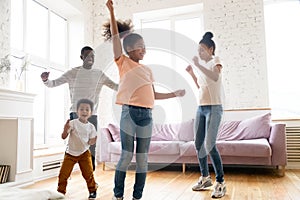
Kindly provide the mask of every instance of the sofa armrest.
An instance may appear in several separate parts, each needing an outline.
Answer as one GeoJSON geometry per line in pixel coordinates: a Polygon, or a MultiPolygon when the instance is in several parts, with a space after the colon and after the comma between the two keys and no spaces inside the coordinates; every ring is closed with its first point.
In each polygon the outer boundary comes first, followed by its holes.
{"type": "Polygon", "coordinates": [[[100,137],[98,137],[97,146],[98,151],[97,152],[97,163],[110,161],[110,154],[108,148],[108,144],[112,142],[113,142],[113,140],[111,134],[108,129],[109,128],[100,128],[100,137]]]}
{"type": "Polygon", "coordinates": [[[278,124],[272,124],[271,127],[269,141],[270,145],[272,149],[272,165],[277,166],[286,166],[287,162],[287,158],[286,139],[286,125],[277,123],[278,124]]]}

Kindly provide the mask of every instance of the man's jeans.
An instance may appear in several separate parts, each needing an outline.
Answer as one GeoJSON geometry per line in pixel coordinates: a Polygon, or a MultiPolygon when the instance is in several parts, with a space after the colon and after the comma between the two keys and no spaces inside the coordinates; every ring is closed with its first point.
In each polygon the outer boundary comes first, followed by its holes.
{"type": "Polygon", "coordinates": [[[207,106],[199,106],[196,114],[195,127],[195,145],[197,150],[200,167],[200,169],[202,176],[208,176],[209,174],[207,158],[209,154],[216,174],[216,179],[219,183],[224,181],[224,175],[222,163],[221,158],[218,151],[216,147],[216,141],[217,135],[223,112],[223,109],[221,105],[209,105],[207,106]]]}
{"type": "MultiPolygon", "coordinates": [[[[95,171],[95,157],[96,151],[95,153],[96,145],[95,143],[94,145],[90,145],[89,149],[91,153],[91,157],[92,161],[93,171],[95,171]]],[[[95,127],[97,131],[97,115],[93,115],[87,120],[95,126],[95,127]]],[[[75,112],[71,112],[70,115],[70,120],[77,119],[78,117],[76,113],[75,112]]]]}
{"type": "Polygon", "coordinates": [[[128,167],[131,162],[134,152],[134,141],[136,138],[136,171],[134,188],[133,195],[134,198],[139,199],[142,197],[142,193],[144,188],[146,177],[146,173],[148,169],[148,153],[151,139],[152,131],[152,110],[147,108],[126,105],[122,105],[122,111],[120,125],[120,131],[122,150],[121,156],[116,168],[114,183],[115,181],[114,193],[115,197],[123,197],[124,193],[124,185],[126,174],[128,167]]]}

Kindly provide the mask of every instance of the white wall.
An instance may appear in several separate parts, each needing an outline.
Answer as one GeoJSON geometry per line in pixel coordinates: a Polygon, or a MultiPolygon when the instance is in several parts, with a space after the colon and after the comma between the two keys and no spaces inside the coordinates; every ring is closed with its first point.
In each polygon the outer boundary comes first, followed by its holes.
{"type": "MultiPolygon", "coordinates": [[[[224,59],[224,74],[223,78],[226,97],[226,104],[225,108],[229,109],[236,108],[262,108],[269,107],[267,76],[265,46],[264,29],[263,4],[263,0],[254,0],[250,1],[244,0],[196,0],[181,0],[177,1],[169,0],[126,0],[124,1],[116,1],[115,4],[117,17],[126,19],[131,18],[133,13],[169,7],[185,5],[203,2],[204,8],[204,20],[205,30],[210,30],[214,32],[217,45],[217,53],[224,59]]],[[[76,8],[80,7],[84,17],[84,38],[83,45],[90,45],[96,47],[103,42],[101,35],[103,22],[108,19],[108,12],[104,0],[94,0],[96,1],[82,0],[71,1],[67,1],[76,8]]],[[[6,55],[9,50],[9,6],[10,0],[2,0],[0,3],[0,56],[6,55]]],[[[74,32],[75,38],[78,34],[74,32]]],[[[71,56],[77,55],[75,53],[71,56]]]]}
{"type": "MultiPolygon", "coordinates": [[[[225,105],[225,109],[231,109],[268,108],[269,104],[266,56],[264,25],[263,0],[196,0],[181,0],[177,1],[169,0],[127,0],[123,1],[114,1],[116,18],[127,19],[132,18],[134,13],[158,9],[194,4],[199,3],[203,3],[204,25],[204,31],[213,31],[217,47],[216,54],[220,56],[224,62],[223,78],[225,97],[226,95],[225,105]]],[[[109,19],[109,13],[103,0],[95,0],[94,5],[94,48],[103,45],[102,32],[102,24],[109,19]]],[[[104,121],[111,121],[111,118],[107,120],[107,114],[103,119],[100,113],[100,124],[104,121]]],[[[107,106],[107,102],[107,95],[103,95],[103,100],[107,106]]],[[[110,72],[113,77],[116,73],[110,72]]],[[[199,34],[199,40],[203,37],[199,34]]]]}
{"type": "Polygon", "coordinates": [[[224,83],[226,99],[226,108],[258,108],[269,107],[267,71],[264,23],[263,2],[262,0],[204,0],[204,23],[207,30],[211,30],[215,33],[218,51],[217,52],[223,59],[225,63],[223,74],[224,74],[224,83]]]}
{"type": "MultiPolygon", "coordinates": [[[[124,0],[120,1],[114,1],[115,10],[116,18],[125,19],[132,19],[133,13],[140,12],[152,10],[173,7],[195,4],[202,2],[202,0],[176,0],[178,1],[172,0],[124,0]]],[[[103,41],[101,36],[102,32],[102,24],[109,19],[108,10],[105,4],[107,0],[95,0],[93,8],[94,12],[94,30],[93,28],[94,36],[94,46],[100,45],[103,41]]]]}
{"type": "Polygon", "coordinates": [[[4,57],[5,55],[9,54],[10,50],[10,36],[9,38],[10,30],[10,0],[1,0],[0,3],[0,58],[4,57]]]}
{"type": "MultiPolygon", "coordinates": [[[[204,30],[211,31],[216,35],[215,39],[217,47],[217,53],[224,61],[224,83],[226,99],[225,108],[229,109],[236,108],[262,108],[269,107],[266,60],[266,54],[264,32],[263,0],[205,0],[200,1],[190,0],[169,1],[153,0],[127,0],[125,1],[115,1],[115,11],[117,18],[127,19],[132,17],[132,13],[183,5],[193,4],[203,2],[204,14],[204,30]]],[[[103,22],[108,19],[109,15],[106,7],[102,0],[95,0],[94,37],[94,46],[98,46],[102,42],[101,35],[101,26],[103,22]]],[[[202,36],[198,36],[200,41],[202,36]]]]}
{"type": "MultiPolygon", "coordinates": [[[[116,13],[117,17],[125,19],[132,18],[133,13],[176,6],[188,5],[202,2],[204,10],[204,20],[205,30],[209,30],[214,32],[217,45],[217,52],[224,61],[224,85],[226,97],[226,104],[225,108],[229,109],[236,108],[262,108],[269,107],[267,76],[265,46],[264,29],[263,4],[263,0],[254,0],[250,1],[244,0],[181,0],[177,1],[169,0],[125,0],[125,1],[115,1],[116,13]]],[[[96,47],[103,42],[101,34],[103,22],[108,19],[108,12],[105,4],[106,0],[96,0],[92,1],[86,0],[66,0],[66,3],[70,4],[74,7],[73,14],[77,12],[82,13],[83,19],[80,23],[84,24],[83,30],[77,32],[70,28],[73,39],[84,37],[82,44],[96,47]]],[[[2,0],[0,3],[0,58],[9,52],[9,30],[10,0],[2,0]]],[[[72,46],[73,41],[70,41],[71,52],[71,57],[78,56],[78,46],[72,46]]],[[[38,1],[45,2],[50,0],[40,0],[38,1]]]]}

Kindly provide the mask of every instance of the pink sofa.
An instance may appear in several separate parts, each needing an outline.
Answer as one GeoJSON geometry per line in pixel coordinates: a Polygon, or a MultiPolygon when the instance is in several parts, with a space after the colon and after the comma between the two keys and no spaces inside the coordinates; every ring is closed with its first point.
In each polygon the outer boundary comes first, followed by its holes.
{"type": "MultiPolygon", "coordinates": [[[[246,165],[272,166],[281,169],[281,174],[284,175],[285,167],[287,163],[285,124],[274,124],[270,123],[270,113],[239,121],[229,121],[221,123],[217,140],[217,146],[222,158],[223,164],[246,165]]],[[[174,163],[181,163],[183,168],[183,173],[185,170],[185,164],[198,163],[194,142],[194,137],[193,126],[194,120],[190,120],[182,123],[166,124],[155,124],[153,127],[153,133],[151,141],[148,159],[150,163],[161,163],[165,164],[174,163]]],[[[103,163],[103,169],[105,169],[105,162],[118,162],[120,156],[121,150],[119,127],[113,124],[109,124],[107,128],[101,128],[101,135],[98,139],[97,159],[98,163],[103,163]]],[[[135,158],[131,161],[135,163],[135,158]]]]}

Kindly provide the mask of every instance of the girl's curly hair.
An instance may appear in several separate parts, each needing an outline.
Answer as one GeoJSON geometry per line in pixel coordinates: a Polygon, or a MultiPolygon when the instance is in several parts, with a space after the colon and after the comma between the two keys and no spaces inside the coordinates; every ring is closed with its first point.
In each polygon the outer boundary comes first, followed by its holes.
{"type": "MultiPolygon", "coordinates": [[[[119,36],[121,39],[125,37],[128,34],[132,32],[133,32],[133,25],[131,20],[129,19],[127,20],[117,20],[117,24],[119,35],[119,36]]],[[[110,28],[110,20],[102,25],[103,29],[102,37],[103,36],[105,40],[106,41],[111,40],[112,36],[110,28]]]]}

